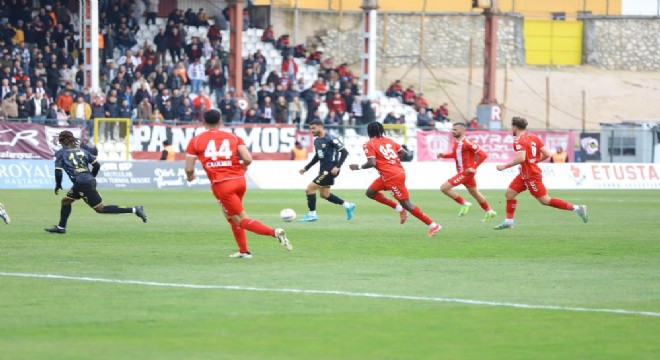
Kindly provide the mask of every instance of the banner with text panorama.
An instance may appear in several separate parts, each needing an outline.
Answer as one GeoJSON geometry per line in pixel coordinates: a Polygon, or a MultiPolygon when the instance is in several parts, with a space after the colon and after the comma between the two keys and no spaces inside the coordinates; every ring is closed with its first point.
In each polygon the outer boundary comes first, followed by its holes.
{"type": "MultiPolygon", "coordinates": [[[[296,141],[306,144],[309,152],[313,151],[313,139],[310,132],[299,132],[294,125],[264,124],[266,125],[250,125],[224,126],[219,129],[230,132],[242,138],[255,160],[289,160],[291,151],[296,141]]],[[[167,139],[177,153],[177,159],[183,159],[189,140],[205,131],[204,127],[197,125],[185,125],[181,126],[167,125],[134,125],[132,131],[131,145],[134,150],[132,154],[134,159],[148,159],[155,160],[159,159],[163,141],[167,139]]]]}
{"type": "MultiPolygon", "coordinates": [[[[505,163],[512,159],[514,155],[513,146],[514,137],[510,131],[468,131],[465,135],[488,153],[487,162],[500,162],[505,163]]],[[[454,140],[450,132],[433,131],[417,131],[417,157],[418,161],[435,161],[438,153],[442,153],[448,151],[452,145],[454,140]]],[[[542,131],[533,131],[544,143],[544,144],[552,153],[559,146],[565,149],[573,149],[575,145],[575,134],[571,131],[562,131],[558,132],[542,131]]],[[[453,158],[440,161],[454,162],[453,158]]]]}
{"type": "Polygon", "coordinates": [[[17,123],[0,121],[0,159],[52,159],[54,154],[60,147],[57,137],[61,131],[68,130],[72,132],[79,139],[85,136],[84,127],[80,126],[62,127],[45,126],[41,124],[27,123],[17,123]]]}
{"type": "MultiPolygon", "coordinates": [[[[543,181],[551,194],[553,189],[660,189],[660,164],[606,163],[576,163],[558,164],[542,163],[543,181]]],[[[162,161],[104,161],[97,179],[99,189],[118,188],[143,189],[194,188],[209,188],[209,181],[198,162],[196,168],[196,181],[189,183],[186,180],[183,161],[168,162],[162,161]]],[[[297,171],[305,165],[306,161],[255,161],[250,167],[247,173],[248,188],[271,189],[297,189],[302,191],[317,174],[313,171],[301,176],[297,171]]],[[[52,161],[42,160],[0,160],[0,189],[54,189],[54,167],[52,161]]],[[[441,184],[456,173],[455,166],[451,163],[439,161],[429,162],[403,163],[407,176],[407,185],[409,189],[438,189],[441,184]]],[[[479,189],[506,189],[511,181],[518,173],[518,168],[511,168],[501,172],[497,171],[494,163],[485,163],[478,168],[476,179],[479,189]]],[[[366,189],[379,175],[374,169],[358,171],[343,169],[332,188],[343,189],[366,189]]],[[[65,176],[64,189],[70,188],[71,184],[65,176]]]]}

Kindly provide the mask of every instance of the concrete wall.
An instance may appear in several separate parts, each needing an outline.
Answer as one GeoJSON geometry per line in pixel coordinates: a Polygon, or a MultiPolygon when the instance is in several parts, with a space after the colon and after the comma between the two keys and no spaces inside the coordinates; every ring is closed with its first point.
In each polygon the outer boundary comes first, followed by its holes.
{"type": "MultiPolygon", "coordinates": [[[[416,64],[422,51],[424,62],[431,67],[467,67],[471,40],[473,45],[473,66],[482,66],[484,23],[484,16],[474,13],[427,13],[423,18],[423,33],[421,13],[389,13],[378,14],[378,66],[401,67],[416,64]]],[[[659,71],[660,64],[660,17],[614,17],[589,16],[580,18],[584,23],[583,63],[610,70],[659,71]]],[[[294,10],[277,8],[273,12],[272,21],[277,34],[289,33],[296,44],[306,42],[311,49],[323,47],[325,54],[334,57],[337,63],[346,62],[350,64],[359,63],[362,49],[362,16],[360,12],[313,11],[302,10],[298,12],[298,29],[296,33],[294,10]]],[[[512,65],[525,65],[525,54],[522,16],[515,14],[503,14],[498,19],[498,63],[501,68],[507,62],[512,65]]]]}

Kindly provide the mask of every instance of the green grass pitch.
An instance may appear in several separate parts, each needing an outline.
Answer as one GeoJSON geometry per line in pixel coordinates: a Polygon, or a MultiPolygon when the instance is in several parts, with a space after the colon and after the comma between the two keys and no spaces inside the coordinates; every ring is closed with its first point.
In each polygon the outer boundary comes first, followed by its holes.
{"type": "Polygon", "coordinates": [[[411,200],[445,228],[433,239],[426,236],[427,228],[412,216],[403,227],[394,211],[366,198],[363,191],[332,191],[342,198],[358,203],[354,219],[347,223],[343,208],[318,199],[318,223],[281,222],[278,211],[292,207],[301,218],[306,212],[304,191],[248,191],[244,202],[249,215],[272,226],[285,228],[295,249],[288,253],[272,238],[248,234],[253,260],[227,258],[236,248],[228,226],[209,190],[101,190],[105,204],[144,205],[150,220],[145,225],[134,215],[98,215],[81,203],[74,204],[66,235],[47,234],[42,228],[58,223],[60,197],[47,190],[2,190],[0,196],[13,220],[9,225],[0,224],[0,357],[4,359],[571,359],[657,359],[660,349],[660,232],[657,225],[660,208],[659,191],[552,191],[549,195],[589,206],[590,222],[585,225],[575,213],[540,206],[529,194],[520,194],[514,230],[494,231],[504,214],[503,190],[483,192],[499,215],[489,223],[481,223],[483,213],[476,203],[465,217],[457,217],[458,206],[438,191],[411,191],[411,200]],[[70,278],[46,278],[48,274],[70,278]]]}

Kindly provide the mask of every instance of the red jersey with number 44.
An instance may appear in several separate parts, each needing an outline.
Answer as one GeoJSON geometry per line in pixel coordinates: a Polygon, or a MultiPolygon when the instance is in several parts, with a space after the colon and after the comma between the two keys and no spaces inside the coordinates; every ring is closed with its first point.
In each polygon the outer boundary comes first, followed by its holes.
{"type": "Polygon", "coordinates": [[[462,139],[454,142],[451,152],[443,154],[445,158],[454,158],[456,163],[456,168],[459,173],[471,167],[476,169],[487,157],[487,153],[483,150],[475,143],[464,136],[462,139]]]}
{"type": "Polygon", "coordinates": [[[376,158],[376,163],[375,168],[380,173],[382,180],[388,180],[406,171],[403,169],[398,153],[402,147],[391,139],[385,138],[373,137],[363,147],[367,158],[376,158]]]}
{"type": "Polygon", "coordinates": [[[541,149],[545,144],[535,135],[524,132],[518,138],[514,139],[513,147],[516,152],[525,151],[526,154],[525,161],[520,164],[520,173],[524,179],[542,175],[542,171],[537,164],[542,156],[541,149]]]}
{"type": "Polygon", "coordinates": [[[238,146],[244,144],[243,140],[234,134],[216,129],[210,129],[194,137],[189,142],[186,152],[189,155],[197,157],[206,172],[211,183],[216,183],[237,178],[244,177],[245,171],[240,162],[238,151],[238,146]]]}

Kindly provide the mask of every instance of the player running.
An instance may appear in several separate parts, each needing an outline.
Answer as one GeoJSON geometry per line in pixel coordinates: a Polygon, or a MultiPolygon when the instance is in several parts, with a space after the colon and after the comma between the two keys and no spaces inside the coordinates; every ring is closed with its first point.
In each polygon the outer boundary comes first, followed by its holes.
{"type": "Polygon", "coordinates": [[[497,170],[501,171],[520,164],[520,172],[510,184],[505,193],[506,201],[506,219],[494,229],[500,230],[514,227],[514,214],[517,204],[516,196],[527,189],[542,205],[551,206],[559,209],[575,211],[586,224],[588,220],[587,205],[573,205],[561,199],[549,197],[542,181],[542,171],[537,164],[545,160],[552,155],[536,135],[526,132],[527,120],[521,117],[513,117],[511,122],[513,134],[515,138],[513,145],[516,154],[513,160],[506,164],[497,165],[497,170]]]}
{"type": "Polygon", "coordinates": [[[497,214],[490,206],[486,199],[477,188],[475,176],[478,166],[488,157],[487,153],[476,144],[467,138],[465,135],[467,128],[466,123],[458,122],[452,126],[451,134],[456,139],[450,152],[446,153],[438,153],[437,158],[455,158],[457,174],[441,185],[441,191],[460,205],[459,216],[464,216],[469,210],[473,203],[465,201],[453,188],[459,185],[464,185],[470,194],[474,197],[485,212],[484,221],[494,218],[497,214]]]}
{"type": "Polygon", "coordinates": [[[265,225],[257,220],[249,218],[243,208],[242,200],[247,188],[245,176],[245,172],[252,161],[252,157],[242,138],[228,132],[219,129],[222,124],[222,115],[216,108],[204,112],[204,124],[206,131],[192,138],[189,143],[186,152],[185,171],[189,182],[195,180],[195,162],[199,159],[211,183],[212,192],[222,207],[225,216],[231,227],[239,251],[229,256],[231,258],[239,258],[248,259],[253,257],[248,248],[245,230],[261,235],[275,237],[286,250],[292,250],[292,245],[287,238],[284,230],[280,228],[274,229],[265,225]]]}
{"type": "Polygon", "coordinates": [[[0,218],[5,224],[9,224],[11,220],[3,204],[1,202],[0,205],[0,218]]]}
{"type": "Polygon", "coordinates": [[[378,202],[388,206],[399,212],[401,224],[405,223],[407,216],[407,211],[427,225],[429,229],[428,236],[435,236],[442,227],[430,218],[417,206],[411,203],[409,199],[409,194],[405,184],[406,176],[405,171],[401,164],[400,158],[406,155],[406,151],[398,144],[389,138],[385,137],[385,131],[383,125],[378,122],[370,122],[367,127],[367,133],[370,139],[363,147],[368,161],[363,165],[349,164],[351,170],[367,169],[375,167],[380,175],[367,189],[366,196],[378,202]],[[384,196],[380,191],[389,190],[399,204],[384,196]]]}
{"type": "Polygon", "coordinates": [[[310,130],[315,137],[314,141],[315,153],[314,158],[303,168],[298,171],[302,175],[318,162],[320,163],[319,173],[307,187],[306,190],[307,201],[309,212],[299,221],[304,222],[316,221],[318,218],[316,212],[316,193],[318,190],[322,198],[332,203],[345,207],[347,220],[351,220],[356,206],[355,204],[343,200],[330,192],[331,185],[334,185],[334,179],[339,175],[340,169],[347,157],[348,153],[341,141],[334,136],[327,133],[324,128],[323,122],[319,120],[315,120],[310,123],[310,130]]]}
{"type": "Polygon", "coordinates": [[[100,165],[95,156],[91,154],[86,150],[79,147],[79,140],[69,131],[61,131],[58,137],[59,142],[63,147],[55,153],[55,194],[57,195],[62,188],[62,171],[66,172],[72,182],[73,186],[61,201],[60,220],[58,225],[44,229],[48,232],[52,233],[65,234],[67,222],[72,210],[71,204],[77,200],[82,199],[98,213],[107,214],[134,213],[146,223],[147,216],[142,206],[128,207],[122,207],[115,205],[104,205],[101,197],[96,188],[97,183],[95,178],[100,169],[100,165]],[[91,164],[92,170],[88,169],[91,164]]]}

